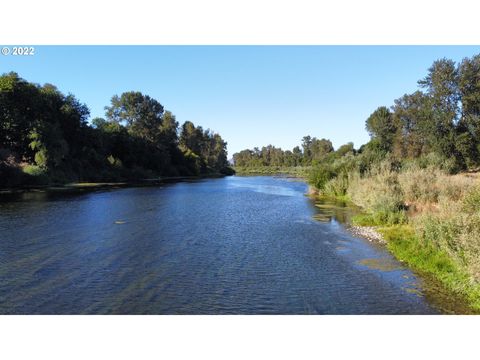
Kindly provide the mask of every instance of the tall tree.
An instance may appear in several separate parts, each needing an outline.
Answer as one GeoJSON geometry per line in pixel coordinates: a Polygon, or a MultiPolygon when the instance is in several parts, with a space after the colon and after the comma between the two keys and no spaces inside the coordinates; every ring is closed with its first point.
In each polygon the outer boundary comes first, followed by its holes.
{"type": "Polygon", "coordinates": [[[144,95],[140,92],[131,91],[122,93],[120,97],[116,95],[111,98],[111,106],[105,107],[107,119],[110,121],[116,122],[125,126],[133,136],[139,137],[151,142],[155,142],[159,140],[161,132],[162,122],[162,118],[164,110],[163,106],[156,100],[147,95],[144,95]]]}
{"type": "Polygon", "coordinates": [[[421,87],[425,88],[432,101],[432,113],[435,132],[440,141],[437,144],[442,154],[447,157],[454,157],[458,154],[455,147],[455,140],[456,134],[455,127],[459,114],[459,102],[458,75],[456,66],[454,61],[445,58],[435,61],[429,69],[426,77],[418,82],[421,87]]]}
{"type": "Polygon", "coordinates": [[[386,151],[391,151],[394,139],[397,129],[394,123],[392,118],[392,114],[388,108],[384,106],[381,106],[374,111],[369,117],[366,121],[366,129],[372,138],[376,140],[381,148],[386,151]]]}
{"type": "Polygon", "coordinates": [[[432,98],[420,91],[410,94],[406,94],[400,98],[394,101],[392,121],[396,130],[393,147],[394,154],[399,158],[407,157],[414,158],[432,151],[437,150],[438,144],[435,134],[435,126],[432,108],[432,98]]]}

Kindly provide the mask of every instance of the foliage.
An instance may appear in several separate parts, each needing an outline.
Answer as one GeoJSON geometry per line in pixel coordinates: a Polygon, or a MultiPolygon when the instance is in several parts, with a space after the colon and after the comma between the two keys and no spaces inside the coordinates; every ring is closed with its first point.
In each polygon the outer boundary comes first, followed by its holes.
{"type": "MultiPolygon", "coordinates": [[[[12,72],[0,77],[0,151],[8,151],[10,158],[8,165],[2,160],[2,174],[7,174],[12,180],[3,180],[0,186],[12,186],[32,183],[36,181],[56,183],[75,181],[107,181],[134,180],[146,177],[192,175],[215,173],[232,174],[227,159],[226,143],[220,135],[187,122],[182,129],[192,125],[197,136],[188,140],[188,144],[179,144],[179,125],[171,111],[166,111],[158,101],[140,92],[128,92],[112,97],[110,106],[106,106],[106,119],[96,118],[88,125],[89,109],[72,95],[64,95],[55,86],[48,84],[42,86],[28,82],[12,72]],[[192,162],[192,157],[199,159],[192,162]]],[[[182,131],[180,139],[188,135],[182,131]]]]}
{"type": "Polygon", "coordinates": [[[392,147],[394,138],[396,132],[396,128],[395,124],[392,120],[392,115],[390,111],[387,107],[383,106],[376,109],[369,117],[366,121],[366,128],[372,138],[377,139],[379,145],[382,150],[390,151],[392,147]]]}
{"type": "Polygon", "coordinates": [[[316,187],[318,190],[323,190],[327,182],[336,177],[334,170],[330,166],[326,165],[321,165],[313,168],[309,175],[309,183],[316,187]]]}

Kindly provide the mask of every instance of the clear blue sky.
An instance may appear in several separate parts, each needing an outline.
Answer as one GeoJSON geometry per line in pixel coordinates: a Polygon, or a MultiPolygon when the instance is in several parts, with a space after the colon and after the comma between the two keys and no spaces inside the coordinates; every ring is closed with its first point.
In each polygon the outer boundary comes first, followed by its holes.
{"type": "Polygon", "coordinates": [[[229,156],[242,149],[272,144],[288,150],[299,144],[304,135],[331,139],[335,148],[351,140],[358,147],[369,140],[364,127],[365,120],[375,108],[382,105],[390,106],[395,98],[417,89],[417,81],[423,77],[434,60],[445,57],[458,61],[465,57],[480,53],[480,46],[284,46],[278,47],[258,46],[126,46],[122,47],[100,46],[37,46],[35,55],[31,57],[0,56],[0,73],[15,71],[28,81],[54,84],[63,92],[72,93],[91,109],[91,118],[104,115],[104,106],[108,105],[112,95],[132,90],[138,90],[155,98],[175,114],[180,124],[187,120],[220,133],[228,143],[229,156]]]}

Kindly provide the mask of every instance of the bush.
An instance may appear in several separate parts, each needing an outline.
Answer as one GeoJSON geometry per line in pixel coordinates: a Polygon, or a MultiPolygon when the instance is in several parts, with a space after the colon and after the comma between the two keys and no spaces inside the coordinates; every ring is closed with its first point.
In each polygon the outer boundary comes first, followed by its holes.
{"type": "Polygon", "coordinates": [[[25,165],[23,168],[23,172],[29,175],[34,176],[40,176],[45,175],[46,172],[45,169],[37,165],[25,165]]]}
{"type": "Polygon", "coordinates": [[[454,158],[447,158],[436,153],[432,152],[428,154],[423,155],[418,158],[414,159],[404,160],[404,166],[406,170],[411,167],[425,169],[430,168],[434,168],[443,171],[444,173],[451,174],[457,173],[459,169],[456,162],[454,158]]]}
{"type": "Polygon", "coordinates": [[[392,170],[392,164],[388,161],[384,161],[372,167],[372,169],[363,176],[358,173],[353,173],[350,177],[347,193],[354,203],[364,208],[369,215],[369,221],[373,224],[377,225],[386,224],[401,224],[407,221],[405,210],[404,196],[398,180],[398,173],[392,170]]]}
{"type": "Polygon", "coordinates": [[[398,181],[398,173],[391,170],[391,165],[389,161],[384,161],[371,169],[368,173],[363,176],[357,173],[352,175],[350,179],[350,183],[348,193],[352,200],[359,205],[368,210],[375,211],[396,211],[404,209],[403,194],[398,181]]]}
{"type": "Polygon", "coordinates": [[[398,181],[404,195],[404,199],[406,203],[415,203],[413,202],[428,203],[437,202],[440,194],[440,191],[438,181],[445,178],[445,173],[434,167],[421,168],[417,165],[414,165],[400,172],[398,176],[398,181]]]}
{"type": "Polygon", "coordinates": [[[349,181],[348,183],[348,175],[346,174],[342,174],[332,179],[331,179],[325,183],[323,191],[323,194],[331,196],[340,197],[344,197],[347,193],[349,181]]]}
{"type": "Polygon", "coordinates": [[[311,171],[309,175],[309,180],[308,178],[309,183],[319,190],[324,190],[326,183],[330,180],[334,178],[336,174],[333,170],[330,165],[324,164],[320,164],[322,165],[315,166],[311,171]]]}

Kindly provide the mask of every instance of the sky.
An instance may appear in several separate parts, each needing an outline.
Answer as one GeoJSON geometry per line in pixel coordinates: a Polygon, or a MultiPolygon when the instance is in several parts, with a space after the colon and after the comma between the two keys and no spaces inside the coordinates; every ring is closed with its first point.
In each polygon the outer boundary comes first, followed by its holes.
{"type": "Polygon", "coordinates": [[[15,71],[24,79],[40,84],[49,83],[56,85],[61,92],[73,94],[90,108],[91,118],[104,116],[104,107],[108,105],[112,96],[127,91],[140,91],[156,99],[168,110],[172,111],[180,123],[188,120],[219,133],[228,143],[229,158],[236,152],[247,148],[260,147],[271,144],[288,150],[299,144],[304,135],[331,140],[335,148],[352,140],[356,148],[370,140],[364,122],[378,106],[391,106],[397,97],[418,90],[417,81],[424,77],[433,61],[445,57],[457,61],[480,53],[480,46],[36,46],[34,56],[0,56],[0,73],[15,71]]]}

